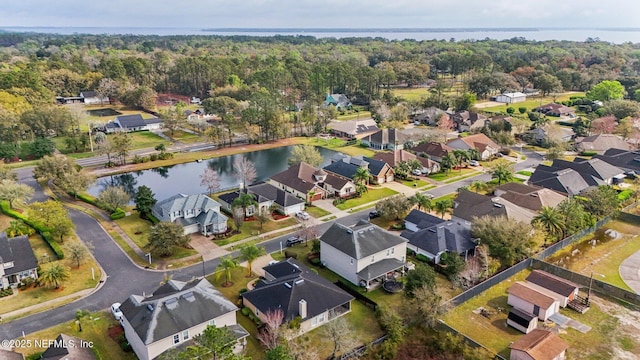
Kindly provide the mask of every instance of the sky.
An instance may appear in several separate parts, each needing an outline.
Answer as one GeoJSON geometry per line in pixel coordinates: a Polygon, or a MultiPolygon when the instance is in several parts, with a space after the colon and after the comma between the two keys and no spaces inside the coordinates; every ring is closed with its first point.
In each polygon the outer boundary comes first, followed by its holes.
{"type": "Polygon", "coordinates": [[[530,27],[582,27],[593,28],[616,27],[640,27],[640,0],[494,0],[490,1],[470,0],[184,0],[180,1],[158,0],[3,0],[0,9],[0,27],[32,26],[51,27],[150,27],[205,28],[479,28],[530,27]]]}

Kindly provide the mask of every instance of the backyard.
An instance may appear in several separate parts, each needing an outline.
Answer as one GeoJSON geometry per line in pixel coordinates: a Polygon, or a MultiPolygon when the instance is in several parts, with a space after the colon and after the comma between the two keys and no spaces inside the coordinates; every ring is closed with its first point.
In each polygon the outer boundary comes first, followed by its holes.
{"type": "Polygon", "coordinates": [[[390,196],[397,194],[397,191],[387,188],[381,188],[373,189],[369,188],[367,192],[364,193],[359,197],[347,200],[344,203],[336,205],[337,208],[341,210],[345,210],[356,207],[390,196]]]}

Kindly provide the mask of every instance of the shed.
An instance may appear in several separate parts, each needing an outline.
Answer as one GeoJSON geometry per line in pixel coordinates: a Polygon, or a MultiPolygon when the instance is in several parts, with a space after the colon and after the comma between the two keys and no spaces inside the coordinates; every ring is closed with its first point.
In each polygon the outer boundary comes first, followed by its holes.
{"type": "Polygon", "coordinates": [[[534,329],[534,330],[518,339],[509,346],[511,350],[510,355],[510,360],[564,360],[568,344],[556,335],[548,331],[540,329],[534,329]]]}
{"type": "Polygon", "coordinates": [[[559,311],[559,301],[548,295],[530,286],[525,282],[519,282],[514,283],[507,291],[508,295],[507,303],[512,306],[522,311],[530,313],[537,316],[541,320],[546,321],[551,316],[559,311]]]}
{"type": "Polygon", "coordinates": [[[517,103],[526,101],[526,95],[520,92],[514,92],[510,93],[504,93],[497,96],[496,99],[497,102],[506,103],[517,103]]]}
{"type": "Polygon", "coordinates": [[[508,325],[526,334],[537,328],[538,322],[537,316],[518,309],[514,308],[510,310],[507,319],[507,325],[508,325]]]}
{"type": "Polygon", "coordinates": [[[565,307],[567,306],[568,302],[572,301],[579,292],[579,285],[567,280],[551,274],[541,270],[534,270],[526,279],[528,282],[533,283],[561,296],[560,306],[565,307]]]}

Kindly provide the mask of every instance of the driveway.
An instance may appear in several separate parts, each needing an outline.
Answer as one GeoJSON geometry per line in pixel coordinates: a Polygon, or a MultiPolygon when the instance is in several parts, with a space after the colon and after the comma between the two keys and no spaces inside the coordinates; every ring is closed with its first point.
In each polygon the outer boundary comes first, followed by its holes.
{"type": "Polygon", "coordinates": [[[640,250],[627,258],[622,262],[619,268],[619,272],[622,279],[633,291],[640,294],[640,250]]]}

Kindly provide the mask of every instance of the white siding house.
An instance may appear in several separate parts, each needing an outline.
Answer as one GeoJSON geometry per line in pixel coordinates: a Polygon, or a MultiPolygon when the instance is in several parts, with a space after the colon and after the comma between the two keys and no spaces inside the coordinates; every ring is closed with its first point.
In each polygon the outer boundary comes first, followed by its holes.
{"type": "Polygon", "coordinates": [[[514,92],[510,93],[504,93],[497,96],[496,97],[496,102],[507,103],[507,104],[512,103],[517,103],[526,101],[526,95],[520,92],[514,92]]]}

